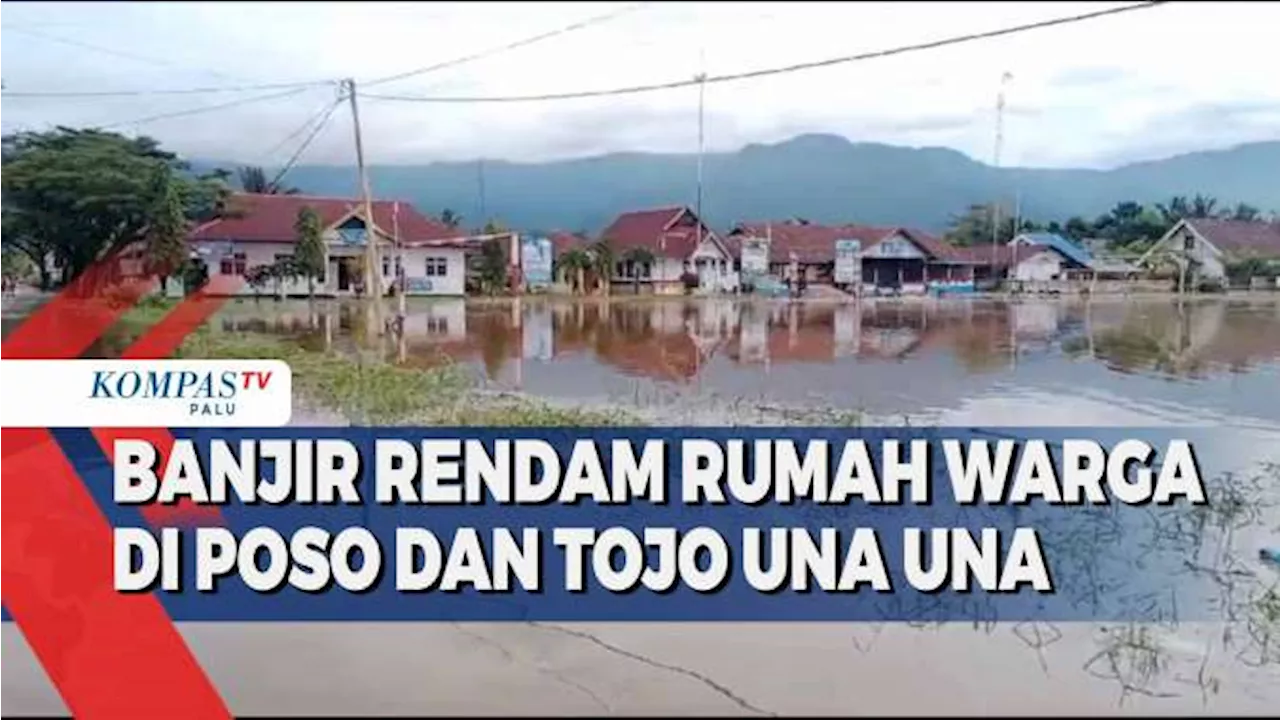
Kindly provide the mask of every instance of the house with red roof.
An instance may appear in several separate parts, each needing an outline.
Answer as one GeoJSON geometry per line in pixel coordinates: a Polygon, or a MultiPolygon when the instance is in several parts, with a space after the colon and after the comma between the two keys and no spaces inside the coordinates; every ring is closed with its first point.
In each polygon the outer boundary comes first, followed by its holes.
{"type": "Polygon", "coordinates": [[[854,224],[823,226],[800,220],[790,220],[782,222],[740,223],[729,233],[732,246],[741,258],[741,249],[749,243],[766,248],[768,273],[780,277],[804,278],[807,283],[837,284],[870,293],[891,289],[909,293],[923,293],[931,289],[953,289],[972,284],[972,263],[939,238],[914,229],[897,227],[878,227],[854,224]],[[857,244],[856,260],[848,279],[836,277],[837,246],[850,240],[857,244]]]}
{"type": "Polygon", "coordinates": [[[1215,219],[1183,219],[1176,224],[1139,259],[1138,264],[1150,268],[1177,263],[1178,258],[1191,257],[1196,278],[1190,281],[1204,280],[1225,281],[1229,273],[1230,265],[1249,260],[1257,260],[1280,263],[1280,222],[1250,221],[1215,219]]]}
{"type": "Polygon", "coordinates": [[[659,293],[678,293],[683,291],[683,276],[691,273],[697,276],[701,290],[712,292],[731,291],[737,286],[737,275],[733,269],[733,257],[724,240],[701,220],[690,208],[683,206],[670,206],[661,208],[622,213],[601,233],[600,239],[608,242],[617,260],[613,282],[629,286],[634,283],[644,289],[659,293]],[[646,250],[653,261],[636,262],[628,256],[641,249],[646,250]]]}
{"type": "MultiPolygon", "coordinates": [[[[292,256],[298,238],[294,227],[301,209],[309,207],[320,216],[326,249],[326,271],[316,284],[316,294],[331,296],[351,295],[361,291],[365,251],[368,234],[363,202],[355,199],[293,195],[274,195],[239,193],[231,196],[222,217],[196,227],[188,238],[196,258],[204,264],[210,276],[245,276],[255,269],[292,256]]],[[[381,286],[389,289],[402,273],[407,294],[422,295],[464,295],[467,270],[467,252],[476,246],[475,238],[421,213],[410,203],[382,200],[373,202],[372,236],[379,246],[381,286]]],[[[282,283],[281,292],[288,295],[305,295],[308,291],[306,280],[289,280],[282,283]]],[[[242,294],[253,294],[254,289],[246,286],[238,290],[242,294]]]]}

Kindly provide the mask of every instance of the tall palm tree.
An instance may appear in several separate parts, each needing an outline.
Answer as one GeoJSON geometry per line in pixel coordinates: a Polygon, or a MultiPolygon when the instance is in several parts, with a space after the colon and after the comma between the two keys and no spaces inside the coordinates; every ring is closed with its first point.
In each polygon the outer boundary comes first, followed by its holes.
{"type": "Polygon", "coordinates": [[[1214,197],[1198,194],[1191,200],[1191,217],[1196,218],[1210,218],[1214,216],[1217,205],[1217,201],[1214,197]]]}
{"type": "Polygon", "coordinates": [[[593,258],[587,251],[581,248],[573,248],[562,254],[556,262],[558,272],[572,278],[574,293],[585,292],[585,272],[593,266],[593,258]]]}
{"type": "Polygon", "coordinates": [[[1190,215],[1191,209],[1186,196],[1174,196],[1168,204],[1157,203],[1156,207],[1166,225],[1171,226],[1190,215]]]}
{"type": "Polygon", "coordinates": [[[614,273],[616,256],[608,239],[602,239],[592,244],[589,251],[592,258],[592,269],[596,275],[598,283],[603,295],[608,296],[611,288],[611,283],[614,273]]]}
{"type": "Polygon", "coordinates": [[[268,180],[264,169],[260,166],[243,166],[238,169],[237,173],[243,192],[255,194],[286,195],[300,194],[300,190],[292,187],[283,187],[268,180]]]}

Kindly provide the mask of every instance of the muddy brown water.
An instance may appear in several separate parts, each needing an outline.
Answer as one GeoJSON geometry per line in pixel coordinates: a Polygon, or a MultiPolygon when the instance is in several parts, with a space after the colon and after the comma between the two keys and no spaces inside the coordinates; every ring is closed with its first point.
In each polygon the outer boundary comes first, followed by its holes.
{"type": "MultiPolygon", "coordinates": [[[[1261,296],[1176,303],[1169,300],[900,301],[842,305],[709,299],[602,303],[531,299],[513,302],[415,301],[410,303],[403,346],[387,349],[393,360],[427,367],[446,359],[467,364],[489,389],[524,393],[564,404],[621,407],[663,424],[786,422],[791,412],[817,411],[868,422],[1007,425],[1188,425],[1221,427],[1236,447],[1241,469],[1280,457],[1280,297],[1261,296]]],[[[1280,637],[1265,647],[1238,622],[1132,627],[1083,623],[924,627],[858,624],[351,624],[184,624],[182,633],[232,709],[237,714],[766,714],[951,713],[976,714],[1272,714],[1280,704],[1280,637]]],[[[248,301],[234,302],[212,321],[216,330],[280,333],[312,347],[355,353],[367,335],[367,315],[356,304],[248,301]]],[[[7,713],[65,713],[16,627],[3,628],[3,700],[7,713]]],[[[1274,585],[1280,573],[1255,559],[1258,543],[1280,542],[1276,480],[1271,476],[1249,500],[1257,521],[1233,533],[1241,571],[1274,585]]],[[[23,313],[6,305],[6,333],[23,313]]],[[[111,355],[110,340],[96,354],[111,355]]]]}

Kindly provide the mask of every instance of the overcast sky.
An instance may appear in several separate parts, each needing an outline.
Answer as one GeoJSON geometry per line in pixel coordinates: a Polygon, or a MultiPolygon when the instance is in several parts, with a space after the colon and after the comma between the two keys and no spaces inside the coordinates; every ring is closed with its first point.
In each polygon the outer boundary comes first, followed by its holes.
{"type": "MultiPolygon", "coordinates": [[[[706,149],[731,150],[752,142],[775,142],[803,132],[833,132],[857,141],[955,148],[985,162],[993,161],[996,97],[1003,72],[1010,71],[1002,165],[1102,167],[1257,140],[1280,139],[1280,37],[1280,3],[1178,2],[1160,7],[964,45],[753,80],[710,85],[705,92],[706,149]]],[[[7,92],[182,89],[351,77],[370,80],[470,55],[635,5],[631,3],[110,3],[4,2],[1,74],[7,92]]],[[[665,3],[649,3],[606,22],[463,65],[370,88],[369,92],[446,96],[516,95],[610,88],[693,77],[701,66],[712,75],[812,61],[1074,14],[1128,3],[665,3]]],[[[697,148],[697,87],[642,94],[553,102],[501,104],[426,104],[367,99],[360,105],[369,161],[378,165],[489,158],[540,160],[622,151],[694,152],[697,148]]],[[[184,155],[267,164],[283,163],[301,141],[281,142],[335,97],[333,87],[321,86],[293,96],[139,125],[129,121],[273,92],[95,98],[3,98],[3,131],[65,125],[120,125],[120,131],[148,133],[184,155]]],[[[354,158],[350,114],[344,106],[306,152],[304,163],[348,163],[354,158]]]]}

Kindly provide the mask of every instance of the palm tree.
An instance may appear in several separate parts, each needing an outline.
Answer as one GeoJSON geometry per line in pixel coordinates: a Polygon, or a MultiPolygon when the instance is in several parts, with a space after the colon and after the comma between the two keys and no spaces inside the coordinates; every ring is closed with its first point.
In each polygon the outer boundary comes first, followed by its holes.
{"type": "Polygon", "coordinates": [[[593,258],[587,251],[581,248],[573,248],[561,255],[557,263],[557,271],[573,278],[574,293],[585,292],[585,273],[593,264],[593,258]]]}
{"type": "Polygon", "coordinates": [[[1158,203],[1156,207],[1166,225],[1171,227],[1176,224],[1181,220],[1189,216],[1191,211],[1190,206],[1185,196],[1174,196],[1167,205],[1158,203]]]}
{"type": "Polygon", "coordinates": [[[606,238],[593,243],[589,250],[592,260],[592,269],[596,275],[598,283],[603,295],[608,296],[611,286],[611,281],[613,277],[616,257],[611,245],[606,238]]]}
{"type": "Polygon", "coordinates": [[[640,269],[642,267],[651,266],[655,259],[655,255],[649,248],[643,247],[634,247],[623,253],[623,260],[631,265],[632,273],[633,289],[635,294],[639,295],[639,285],[641,276],[640,269]]]}
{"type": "Polygon", "coordinates": [[[1190,217],[1197,218],[1210,218],[1214,216],[1215,209],[1217,205],[1217,201],[1214,197],[1197,194],[1191,201],[1191,213],[1190,217]]]}
{"type": "Polygon", "coordinates": [[[277,195],[294,195],[300,192],[297,188],[283,187],[268,180],[264,169],[260,166],[244,166],[239,168],[237,172],[243,191],[247,193],[277,195]]]}

